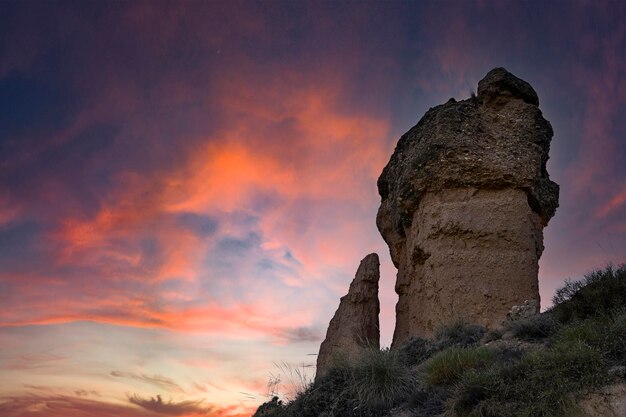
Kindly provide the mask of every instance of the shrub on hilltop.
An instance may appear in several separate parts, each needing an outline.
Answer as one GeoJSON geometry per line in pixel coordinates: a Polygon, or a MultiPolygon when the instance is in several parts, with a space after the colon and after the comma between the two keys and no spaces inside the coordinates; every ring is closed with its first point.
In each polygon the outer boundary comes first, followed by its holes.
{"type": "Polygon", "coordinates": [[[608,382],[604,360],[599,352],[581,342],[570,344],[559,344],[554,349],[528,353],[520,361],[504,364],[497,364],[493,366],[468,372],[456,387],[448,403],[450,414],[458,417],[491,416],[489,417],[569,416],[574,406],[571,393],[600,386],[608,382]]]}
{"type": "Polygon", "coordinates": [[[621,265],[617,268],[610,265],[604,269],[594,271],[586,275],[581,281],[567,281],[564,287],[558,290],[553,298],[554,307],[550,310],[560,322],[570,322],[576,320],[583,320],[593,316],[611,315],[626,307],[626,265],[621,265]]]}
{"type": "Polygon", "coordinates": [[[271,400],[261,405],[256,411],[253,417],[287,417],[287,413],[284,405],[282,401],[275,395],[271,400]]]}

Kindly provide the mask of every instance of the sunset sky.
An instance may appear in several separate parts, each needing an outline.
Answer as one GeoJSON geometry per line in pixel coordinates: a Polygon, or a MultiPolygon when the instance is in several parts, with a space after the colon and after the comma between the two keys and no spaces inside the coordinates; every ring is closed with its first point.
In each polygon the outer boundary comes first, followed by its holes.
{"type": "Polygon", "coordinates": [[[540,262],[540,286],[543,308],[566,278],[579,278],[593,268],[626,261],[626,1],[315,1],[215,1],[193,2],[33,1],[0,1],[0,414],[4,417],[148,417],[169,416],[248,417],[267,396],[268,379],[281,374],[283,394],[290,394],[289,378],[277,367],[312,365],[328,324],[362,257],[374,251],[381,255],[382,345],[389,345],[394,323],[395,271],[374,220],[380,202],[375,182],[398,140],[432,105],[469,97],[488,70],[500,65],[532,84],[540,97],[540,108],[555,130],[548,167],[552,179],[561,185],[560,207],[545,231],[545,251],[540,262]]]}

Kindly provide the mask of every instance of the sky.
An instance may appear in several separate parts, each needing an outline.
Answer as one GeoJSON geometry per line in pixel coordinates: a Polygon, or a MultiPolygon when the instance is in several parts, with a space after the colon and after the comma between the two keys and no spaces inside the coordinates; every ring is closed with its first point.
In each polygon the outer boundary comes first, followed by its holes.
{"type": "Polygon", "coordinates": [[[371,251],[381,255],[381,344],[389,346],[394,325],[395,271],[374,220],[380,202],[375,182],[401,134],[416,124],[425,111],[450,99],[467,99],[490,68],[502,66],[533,85],[539,96],[542,111],[555,130],[547,171],[561,187],[560,206],[544,233],[546,248],[540,262],[540,291],[544,310],[566,278],[576,279],[595,268],[626,262],[626,3],[619,1],[261,1],[0,1],[0,415],[7,417],[154,417],[163,416],[248,417],[274,390],[289,398],[300,383],[299,374],[309,375],[326,328],[361,259],[371,251]]]}

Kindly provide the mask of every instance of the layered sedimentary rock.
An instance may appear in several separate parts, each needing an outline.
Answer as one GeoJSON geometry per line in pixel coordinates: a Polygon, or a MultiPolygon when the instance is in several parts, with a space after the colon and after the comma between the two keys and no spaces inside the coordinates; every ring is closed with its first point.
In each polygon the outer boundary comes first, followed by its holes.
{"type": "Polygon", "coordinates": [[[458,102],[453,99],[428,111],[416,125],[401,137],[391,158],[378,180],[378,189],[382,199],[376,225],[389,246],[392,259],[398,270],[396,289],[399,299],[396,309],[396,325],[392,346],[397,346],[412,335],[430,336],[437,327],[460,317],[492,328],[502,323],[513,306],[527,304],[539,306],[538,279],[538,261],[543,249],[543,230],[558,206],[558,185],[550,180],[546,168],[550,143],[553,133],[550,123],[541,115],[537,94],[530,85],[502,68],[495,68],[478,83],[478,95],[458,102]]]}
{"type": "Polygon", "coordinates": [[[370,347],[379,348],[380,333],[379,328],[379,316],[380,308],[378,296],[378,284],[380,276],[379,269],[380,265],[378,255],[373,253],[366,256],[361,262],[347,294],[341,298],[339,306],[329,324],[325,340],[321,344],[317,362],[316,381],[325,374],[333,362],[346,358],[352,358],[360,353],[363,348],[370,347]]]}

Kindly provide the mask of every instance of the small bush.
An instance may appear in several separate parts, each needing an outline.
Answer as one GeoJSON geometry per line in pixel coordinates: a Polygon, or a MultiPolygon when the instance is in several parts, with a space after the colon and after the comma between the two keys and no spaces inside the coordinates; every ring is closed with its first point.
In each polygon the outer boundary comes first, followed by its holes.
{"type": "Polygon", "coordinates": [[[504,364],[519,361],[523,357],[526,351],[520,347],[516,346],[511,346],[503,345],[505,346],[490,347],[494,355],[494,358],[496,362],[504,364]]]}
{"type": "Polygon", "coordinates": [[[352,371],[352,387],[360,404],[373,409],[388,409],[406,399],[416,386],[416,379],[409,369],[402,363],[398,354],[389,350],[368,349],[357,360],[352,371]]]}
{"type": "Polygon", "coordinates": [[[552,310],[558,320],[565,323],[577,320],[583,320],[589,317],[600,315],[609,315],[626,308],[626,265],[622,265],[617,268],[610,266],[602,270],[597,270],[588,274],[580,281],[568,281],[563,288],[558,290],[553,298],[554,306],[552,310]]]}
{"type": "Polygon", "coordinates": [[[425,383],[432,386],[447,385],[451,385],[458,381],[466,371],[479,367],[483,367],[494,360],[494,355],[492,351],[483,347],[477,348],[450,348],[438,353],[428,360],[424,365],[424,370],[423,379],[425,383]]]}
{"type": "Polygon", "coordinates": [[[557,343],[565,346],[580,342],[584,343],[598,350],[607,360],[610,365],[626,365],[626,312],[622,312],[611,318],[601,318],[589,319],[582,322],[574,323],[564,327],[557,337],[557,343]]]}
{"type": "Polygon", "coordinates": [[[423,362],[435,353],[435,349],[431,341],[418,337],[411,337],[399,348],[399,356],[401,361],[407,366],[412,366],[417,365],[423,362]]]}
{"type": "Polygon", "coordinates": [[[538,341],[549,337],[555,334],[559,328],[559,323],[551,314],[546,313],[534,315],[528,318],[507,323],[507,328],[512,332],[513,336],[519,339],[529,341],[538,341]]]}
{"type": "Polygon", "coordinates": [[[563,345],[581,342],[593,347],[603,350],[603,347],[612,336],[612,335],[606,333],[607,329],[606,323],[593,320],[586,320],[588,321],[573,323],[564,327],[557,337],[557,343],[563,344],[563,345]]]}
{"type": "Polygon", "coordinates": [[[485,333],[486,329],[480,325],[468,324],[465,320],[460,319],[446,326],[441,327],[437,330],[435,335],[434,346],[436,350],[442,350],[451,347],[455,347],[460,348],[474,346],[478,344],[485,333]]]}
{"type": "Polygon", "coordinates": [[[626,366],[626,309],[624,311],[614,317],[610,325],[609,332],[612,336],[607,345],[606,355],[612,365],[617,365],[626,366]]]}
{"type": "Polygon", "coordinates": [[[413,417],[433,417],[440,416],[445,410],[445,403],[448,397],[448,390],[440,387],[419,387],[413,391],[409,399],[409,406],[411,409],[413,417]]]}
{"type": "Polygon", "coordinates": [[[572,394],[588,388],[600,386],[607,382],[605,363],[599,352],[582,342],[567,345],[559,344],[554,349],[527,354],[519,361],[506,364],[499,364],[480,370],[467,372],[456,388],[448,404],[449,411],[456,416],[470,417],[474,416],[511,417],[551,416],[555,417],[568,416],[572,406],[572,394]]]}
{"type": "MultiPolygon", "coordinates": [[[[494,379],[498,377],[497,372],[493,368],[483,372],[470,371],[464,377],[461,383],[456,387],[453,395],[447,403],[451,416],[479,416],[484,415],[482,411],[485,407],[487,401],[491,400],[490,395],[493,395],[492,386],[494,379]]],[[[487,415],[491,417],[491,414],[484,414],[487,415]]]]}
{"type": "Polygon", "coordinates": [[[279,398],[275,396],[272,400],[265,403],[258,407],[255,413],[252,417],[287,417],[285,407],[283,403],[279,398]]]}
{"type": "Polygon", "coordinates": [[[584,343],[556,344],[553,349],[541,352],[535,352],[525,356],[522,360],[530,370],[536,370],[534,379],[536,383],[544,381],[546,376],[550,376],[551,383],[556,385],[560,382],[570,386],[573,390],[582,389],[589,386],[595,386],[605,381],[606,365],[601,353],[584,343]]]}
{"type": "Polygon", "coordinates": [[[416,379],[409,369],[401,362],[398,353],[387,350],[368,349],[351,364],[344,364],[333,367],[319,380],[297,396],[286,408],[287,412],[286,417],[377,417],[408,398],[409,394],[414,391],[416,384],[416,379]]]}
{"type": "Polygon", "coordinates": [[[312,384],[304,391],[298,394],[295,399],[288,404],[286,408],[288,412],[288,417],[317,417],[324,415],[331,417],[349,417],[354,416],[353,411],[358,404],[355,398],[350,393],[352,378],[351,368],[347,366],[338,366],[328,370],[328,372],[318,381],[314,384],[312,384]]]}
{"type": "Polygon", "coordinates": [[[492,329],[485,334],[482,339],[482,343],[487,343],[501,339],[503,335],[503,331],[500,329],[492,329]]]}
{"type": "Polygon", "coordinates": [[[477,325],[471,325],[460,319],[450,324],[440,327],[435,334],[434,340],[430,340],[419,337],[411,337],[400,347],[399,352],[400,358],[403,363],[408,366],[412,366],[420,364],[438,352],[451,347],[462,348],[478,345],[487,331],[484,327],[477,325]]]}

